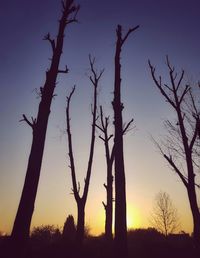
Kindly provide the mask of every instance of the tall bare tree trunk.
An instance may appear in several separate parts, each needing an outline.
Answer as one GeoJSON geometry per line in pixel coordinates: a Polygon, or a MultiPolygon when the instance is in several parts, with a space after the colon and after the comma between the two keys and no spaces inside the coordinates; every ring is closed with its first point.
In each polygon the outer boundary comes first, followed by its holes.
{"type": "Polygon", "coordinates": [[[129,30],[126,35],[122,39],[122,28],[119,24],[116,31],[117,35],[116,49],[115,56],[115,70],[114,93],[113,107],[114,111],[114,125],[115,129],[114,144],[115,152],[114,150],[115,156],[115,248],[117,256],[122,257],[127,257],[127,232],[126,211],[126,188],[125,175],[124,162],[123,139],[123,122],[122,115],[123,105],[121,101],[121,69],[120,58],[122,47],[124,43],[130,34],[132,32],[138,28],[139,26],[129,30]]]}
{"type": "Polygon", "coordinates": [[[32,144],[30,153],[26,175],[23,189],[20,201],[15,220],[12,232],[12,239],[18,243],[22,246],[29,236],[30,226],[33,213],[35,200],[37,191],[40,174],[41,167],[46,134],[49,115],[50,113],[50,108],[56,84],[56,81],[58,73],[67,73],[68,71],[67,66],[65,70],[59,70],[59,65],[63,47],[64,36],[64,32],[66,25],[72,22],[76,21],[76,15],[78,10],[78,6],[73,5],[74,0],[67,0],[61,4],[63,4],[62,16],[59,23],[59,28],[58,35],[56,41],[51,38],[49,32],[44,39],[49,41],[51,45],[53,53],[50,68],[46,73],[46,79],[44,87],[40,88],[41,100],[38,111],[37,119],[33,119],[30,122],[24,114],[23,119],[32,128],[33,134],[32,144]],[[70,15],[74,13],[73,18],[70,18],[70,15]]]}

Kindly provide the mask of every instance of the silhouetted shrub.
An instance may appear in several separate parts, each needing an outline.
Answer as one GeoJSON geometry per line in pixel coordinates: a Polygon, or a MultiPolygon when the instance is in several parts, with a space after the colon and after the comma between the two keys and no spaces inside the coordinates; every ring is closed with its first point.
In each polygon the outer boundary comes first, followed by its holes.
{"type": "Polygon", "coordinates": [[[35,243],[36,241],[44,244],[45,243],[51,243],[59,240],[61,235],[60,230],[56,227],[53,225],[41,225],[43,226],[35,227],[33,229],[31,234],[31,238],[35,243]]]}
{"type": "Polygon", "coordinates": [[[70,241],[74,241],[76,232],[76,227],[74,221],[74,219],[72,215],[69,215],[66,220],[64,224],[62,235],[65,240],[70,241]]]}

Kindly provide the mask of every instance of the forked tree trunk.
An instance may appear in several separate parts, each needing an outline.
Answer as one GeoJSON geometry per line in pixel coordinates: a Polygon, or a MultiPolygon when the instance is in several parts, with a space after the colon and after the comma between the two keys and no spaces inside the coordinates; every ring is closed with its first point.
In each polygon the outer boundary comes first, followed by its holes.
{"type": "Polygon", "coordinates": [[[92,128],[90,148],[88,163],[86,175],[84,188],[82,196],[80,196],[80,186],[81,185],[77,184],[75,167],[74,160],[71,131],[70,124],[70,113],[69,111],[71,98],[75,90],[75,85],[73,88],[67,100],[66,116],[67,126],[68,147],[69,151],[70,165],[74,197],[77,204],[78,213],[77,224],[77,229],[76,240],[77,248],[81,249],[84,237],[85,221],[85,207],[87,199],[89,188],[93,160],[95,140],[95,126],[97,118],[97,93],[98,83],[102,75],[103,69],[98,76],[95,68],[94,70],[94,65],[95,59],[91,59],[89,55],[90,66],[92,75],[89,77],[94,89],[92,112],[92,128]]]}
{"type": "Polygon", "coordinates": [[[53,52],[52,60],[50,68],[46,73],[46,80],[43,88],[40,88],[41,97],[41,101],[39,105],[37,119],[32,119],[31,123],[24,114],[22,119],[27,122],[32,128],[33,134],[32,144],[30,153],[26,175],[23,189],[11,236],[15,243],[16,242],[21,246],[23,246],[25,241],[28,239],[29,235],[31,221],[34,209],[34,205],[38,186],[42,161],[44,147],[48,120],[50,112],[50,108],[56,84],[56,81],[58,73],[67,73],[67,68],[63,71],[59,70],[59,65],[63,47],[64,33],[65,28],[68,23],[75,21],[75,16],[72,19],[68,16],[73,13],[76,15],[78,10],[78,6],[73,6],[73,0],[66,0],[63,4],[63,11],[62,16],[59,23],[59,28],[58,35],[56,41],[50,38],[49,34],[44,38],[49,41],[51,45],[53,52]]]}
{"type": "Polygon", "coordinates": [[[127,233],[126,210],[126,188],[125,175],[124,162],[123,139],[123,122],[122,115],[123,105],[121,101],[121,70],[120,57],[122,46],[128,37],[130,33],[137,29],[138,26],[128,31],[124,38],[122,38],[122,29],[120,25],[118,25],[116,33],[117,33],[117,37],[115,57],[115,70],[114,93],[113,107],[114,111],[114,120],[115,134],[114,138],[115,154],[115,246],[116,256],[121,257],[127,257],[127,233]]]}

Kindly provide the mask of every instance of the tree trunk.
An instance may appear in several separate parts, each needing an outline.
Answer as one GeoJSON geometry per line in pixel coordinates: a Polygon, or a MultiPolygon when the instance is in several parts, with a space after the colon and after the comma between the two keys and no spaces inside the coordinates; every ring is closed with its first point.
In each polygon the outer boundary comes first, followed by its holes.
{"type": "Polygon", "coordinates": [[[73,21],[75,20],[67,20],[69,15],[77,10],[78,7],[72,6],[74,0],[67,0],[65,4],[63,1],[63,12],[62,17],[59,23],[59,29],[57,39],[56,41],[51,39],[48,33],[45,39],[50,41],[52,47],[53,53],[51,65],[49,71],[46,72],[46,81],[43,88],[41,88],[41,100],[38,111],[37,119],[33,120],[32,123],[23,115],[24,119],[32,128],[33,132],[33,136],[31,149],[28,164],[24,185],[19,205],[14,224],[11,236],[13,240],[22,246],[23,246],[29,235],[31,221],[34,209],[34,205],[37,191],[40,174],[41,167],[46,134],[49,115],[50,113],[50,108],[56,84],[56,81],[58,73],[67,73],[67,68],[66,71],[59,71],[59,66],[60,58],[62,53],[64,36],[64,32],[67,22],[73,21]]]}
{"type": "Polygon", "coordinates": [[[118,25],[117,32],[117,40],[115,58],[115,71],[114,94],[114,99],[113,103],[114,115],[115,137],[114,139],[115,151],[115,246],[116,254],[121,257],[127,257],[127,235],[126,212],[126,187],[125,178],[123,146],[123,126],[122,115],[123,105],[121,102],[121,71],[120,56],[122,44],[121,33],[121,26],[118,25]]]}
{"type": "Polygon", "coordinates": [[[112,240],[112,223],[113,205],[113,182],[112,169],[112,165],[107,167],[107,185],[106,189],[107,193],[107,203],[105,207],[106,216],[105,227],[105,235],[108,242],[111,242],[112,240]]]}
{"type": "Polygon", "coordinates": [[[188,192],[189,201],[192,213],[193,221],[193,236],[194,242],[196,247],[200,249],[200,214],[197,201],[195,190],[195,186],[188,186],[187,190],[188,192]]]}
{"type": "Polygon", "coordinates": [[[81,249],[84,237],[85,225],[85,204],[81,199],[77,204],[78,214],[77,223],[76,240],[77,248],[80,248],[81,249]]]}
{"type": "Polygon", "coordinates": [[[123,44],[124,44],[130,34],[138,28],[139,26],[133,28],[128,30],[128,31],[124,37],[122,37],[122,28],[119,24],[116,31],[117,37],[115,57],[115,70],[114,93],[113,107],[114,113],[114,123],[115,131],[114,144],[115,152],[114,150],[115,160],[115,248],[117,257],[128,257],[127,244],[127,232],[126,209],[126,189],[125,174],[124,163],[123,140],[123,132],[124,134],[123,125],[122,112],[123,108],[123,104],[121,101],[121,71],[120,56],[123,44]]]}

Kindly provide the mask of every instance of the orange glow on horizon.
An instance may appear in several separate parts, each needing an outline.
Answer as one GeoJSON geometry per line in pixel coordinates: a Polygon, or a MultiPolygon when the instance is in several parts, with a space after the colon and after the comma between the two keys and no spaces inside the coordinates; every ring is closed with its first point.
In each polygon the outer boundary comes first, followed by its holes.
{"type": "Polygon", "coordinates": [[[137,228],[141,226],[141,223],[138,209],[133,206],[134,205],[128,204],[127,205],[127,227],[128,231],[130,229],[137,228]]]}

